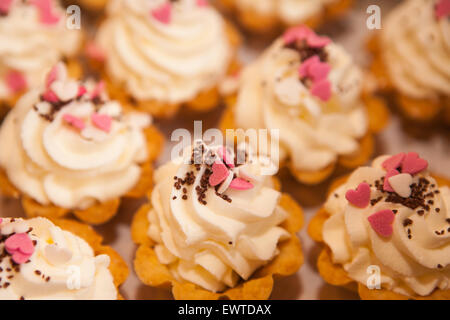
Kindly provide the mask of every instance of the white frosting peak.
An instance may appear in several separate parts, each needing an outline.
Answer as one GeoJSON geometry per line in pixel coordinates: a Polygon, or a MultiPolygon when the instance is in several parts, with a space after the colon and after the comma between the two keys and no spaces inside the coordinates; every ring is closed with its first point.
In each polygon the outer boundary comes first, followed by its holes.
{"type": "Polygon", "coordinates": [[[131,95],[140,100],[156,100],[171,103],[182,103],[192,99],[200,93],[214,87],[225,75],[232,56],[232,50],[225,29],[225,23],[220,15],[210,6],[198,6],[194,0],[181,0],[175,3],[166,0],[158,1],[134,0],[135,1],[114,0],[110,1],[107,20],[101,25],[97,38],[98,43],[106,53],[107,58],[106,67],[113,80],[124,83],[131,95]],[[169,23],[164,23],[155,18],[152,13],[165,4],[169,4],[171,9],[169,23]]]}
{"type": "Polygon", "coordinates": [[[390,13],[386,20],[382,35],[382,51],[389,75],[395,86],[399,91],[408,96],[420,99],[426,98],[431,99],[441,96],[450,96],[450,21],[447,16],[440,19],[436,16],[436,6],[439,1],[435,0],[409,0],[403,2],[390,13]]]}

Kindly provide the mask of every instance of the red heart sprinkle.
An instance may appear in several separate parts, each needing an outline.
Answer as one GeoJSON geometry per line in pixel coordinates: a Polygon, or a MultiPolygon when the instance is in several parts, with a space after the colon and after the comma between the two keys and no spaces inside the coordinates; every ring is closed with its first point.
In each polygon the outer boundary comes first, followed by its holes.
{"type": "Polygon", "coordinates": [[[170,3],[165,3],[158,8],[151,11],[151,14],[155,19],[164,24],[169,24],[171,20],[171,10],[172,8],[170,3]]]}
{"type": "Polygon", "coordinates": [[[91,119],[94,125],[101,130],[106,132],[109,133],[111,129],[112,122],[112,118],[108,115],[104,114],[93,113],[91,117],[91,119]]]}
{"type": "Polygon", "coordinates": [[[78,90],[77,97],[80,97],[84,95],[87,91],[87,89],[83,86],[79,86],[78,90]]]}
{"type": "Polygon", "coordinates": [[[327,79],[328,75],[331,70],[331,68],[329,64],[318,61],[319,62],[312,65],[311,65],[309,69],[309,73],[311,78],[314,82],[319,81],[326,79],[327,79]]]}
{"type": "Polygon", "coordinates": [[[19,72],[14,70],[10,70],[6,75],[6,76],[5,80],[8,87],[13,93],[17,93],[27,88],[27,84],[26,80],[23,74],[19,72]]]}
{"type": "Polygon", "coordinates": [[[405,157],[405,153],[400,153],[398,154],[393,156],[389,158],[382,163],[382,167],[387,171],[389,171],[393,169],[396,169],[400,167],[405,157]]]}
{"type": "Polygon", "coordinates": [[[401,173],[395,169],[390,169],[386,174],[384,179],[383,190],[385,191],[394,192],[394,190],[391,186],[388,180],[389,180],[389,178],[397,175],[401,173]]]}
{"type": "Polygon", "coordinates": [[[70,125],[77,129],[81,131],[82,130],[85,128],[85,124],[83,120],[75,116],[68,114],[64,114],[63,116],[63,120],[70,125]]]}
{"type": "Polygon", "coordinates": [[[319,56],[315,55],[311,57],[302,62],[302,63],[299,68],[299,73],[300,77],[304,78],[305,77],[309,77],[310,75],[310,67],[316,64],[321,62],[320,61],[319,56]]]}
{"type": "Polygon", "coordinates": [[[0,0],[0,13],[3,14],[8,14],[9,11],[13,0],[0,0]]]}
{"type": "Polygon", "coordinates": [[[42,96],[44,100],[51,103],[55,103],[59,101],[59,97],[50,89],[48,89],[42,96]]]}
{"type": "Polygon", "coordinates": [[[414,152],[409,152],[405,157],[402,163],[402,173],[408,173],[412,175],[419,173],[427,169],[428,165],[427,161],[421,158],[420,158],[418,154],[414,152]]]}
{"type": "Polygon", "coordinates": [[[436,5],[435,10],[435,14],[438,20],[445,17],[450,15],[450,0],[442,0],[436,5]]]}
{"type": "Polygon", "coordinates": [[[393,231],[392,224],[395,218],[395,215],[392,210],[384,210],[377,212],[368,217],[368,220],[372,228],[380,235],[384,237],[388,237],[392,235],[393,231]]]}
{"type": "Polygon", "coordinates": [[[312,86],[311,87],[310,91],[312,95],[316,96],[323,101],[328,101],[331,97],[331,83],[326,79],[323,80],[318,82],[314,82],[312,86]]]}
{"type": "Polygon", "coordinates": [[[345,195],[346,199],[353,205],[360,208],[364,208],[368,206],[370,199],[370,194],[371,192],[369,184],[365,182],[359,184],[356,190],[351,190],[353,189],[348,190],[345,195]]]}
{"type": "Polygon", "coordinates": [[[20,234],[15,234],[9,237],[5,242],[5,247],[7,252],[12,255],[12,258],[15,263],[21,264],[27,261],[34,251],[34,246],[28,234],[24,233],[18,233],[20,234]]]}
{"type": "Polygon", "coordinates": [[[254,187],[253,184],[248,181],[241,178],[236,178],[231,181],[229,188],[237,190],[246,190],[251,189],[254,187]]]}
{"type": "Polygon", "coordinates": [[[212,168],[213,172],[209,178],[209,184],[214,187],[218,185],[224,181],[228,176],[229,175],[229,171],[225,164],[217,161],[212,166],[212,168]]]}

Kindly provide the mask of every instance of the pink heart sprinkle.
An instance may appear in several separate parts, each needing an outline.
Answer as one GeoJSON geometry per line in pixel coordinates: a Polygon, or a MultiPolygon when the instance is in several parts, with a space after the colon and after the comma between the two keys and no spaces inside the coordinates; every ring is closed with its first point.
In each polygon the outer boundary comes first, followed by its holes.
{"type": "Polygon", "coordinates": [[[91,117],[91,119],[94,125],[101,130],[108,133],[110,132],[112,123],[112,119],[109,115],[103,114],[93,113],[91,117]]]}
{"type": "Polygon", "coordinates": [[[80,97],[84,95],[87,91],[87,89],[83,86],[79,86],[78,90],[77,97],[80,97]]]}
{"type": "Polygon", "coordinates": [[[389,158],[382,163],[382,167],[387,171],[389,171],[393,169],[396,169],[400,167],[405,157],[405,153],[400,153],[398,154],[393,156],[389,158]]]}
{"type": "Polygon", "coordinates": [[[307,38],[312,32],[312,30],[303,25],[298,25],[300,26],[293,27],[288,29],[283,35],[283,41],[285,45],[295,42],[297,40],[302,40],[307,38]]]}
{"type": "Polygon", "coordinates": [[[210,176],[209,179],[209,184],[214,187],[218,185],[224,181],[228,176],[229,175],[229,171],[225,164],[219,161],[218,161],[213,164],[212,168],[213,172],[210,176]]]}
{"type": "Polygon", "coordinates": [[[169,24],[171,20],[171,11],[172,7],[170,3],[165,3],[158,8],[151,11],[151,15],[157,20],[164,24],[169,24]]]}
{"type": "Polygon", "coordinates": [[[218,150],[219,155],[227,166],[230,168],[234,168],[234,163],[231,154],[230,154],[225,146],[224,146],[218,150]]]}
{"type": "Polygon", "coordinates": [[[52,83],[57,80],[58,76],[58,65],[55,65],[50,71],[47,75],[45,83],[46,83],[46,88],[49,88],[52,83]]]}
{"type": "Polygon", "coordinates": [[[26,80],[23,74],[19,72],[14,70],[10,70],[6,75],[5,80],[8,87],[13,93],[17,93],[27,88],[27,84],[26,80]]]}
{"type": "Polygon", "coordinates": [[[7,14],[9,12],[11,5],[13,1],[14,0],[0,0],[0,13],[3,14],[7,14]]]}
{"type": "Polygon", "coordinates": [[[383,190],[386,191],[391,192],[395,192],[393,188],[391,186],[388,180],[389,180],[389,178],[397,175],[401,173],[395,169],[390,169],[386,174],[384,178],[383,190]]]}
{"type": "Polygon", "coordinates": [[[237,190],[246,190],[251,189],[254,187],[253,184],[248,181],[241,178],[236,178],[234,179],[233,179],[229,186],[229,188],[237,190]]]}
{"type": "Polygon", "coordinates": [[[309,74],[311,79],[315,82],[319,81],[326,80],[331,69],[330,65],[328,63],[324,63],[319,61],[319,62],[312,64],[309,69],[309,74]]]}
{"type": "Polygon", "coordinates": [[[51,103],[55,103],[59,101],[59,97],[50,89],[48,89],[42,96],[44,100],[51,103]]]}
{"type": "Polygon", "coordinates": [[[28,234],[24,233],[18,233],[20,234],[15,234],[9,237],[5,242],[5,247],[7,252],[12,255],[12,260],[18,264],[21,264],[27,261],[34,251],[34,246],[28,234]]]}
{"type": "Polygon", "coordinates": [[[39,11],[40,15],[40,19],[41,23],[49,25],[55,24],[59,22],[60,18],[60,17],[53,13],[52,6],[52,0],[31,0],[30,2],[31,4],[36,6],[36,7],[39,11]]]}
{"type": "Polygon", "coordinates": [[[406,155],[402,163],[402,173],[408,173],[412,175],[419,173],[427,169],[428,165],[428,162],[424,159],[420,158],[418,154],[415,152],[411,152],[407,154],[406,155]]]}
{"type": "Polygon", "coordinates": [[[70,114],[64,114],[63,116],[63,120],[70,125],[77,129],[81,131],[82,130],[85,128],[85,124],[83,120],[77,117],[70,114]]]}
{"type": "Polygon", "coordinates": [[[351,189],[346,192],[345,197],[349,202],[350,203],[355,206],[360,208],[364,208],[368,206],[370,199],[371,190],[369,184],[365,182],[359,184],[355,191],[351,189]]]}
{"type": "Polygon", "coordinates": [[[372,228],[380,235],[384,237],[388,237],[392,235],[393,231],[392,224],[395,218],[395,215],[392,210],[384,210],[377,212],[368,217],[368,220],[372,228]]]}
{"type": "Polygon", "coordinates": [[[98,46],[95,42],[91,41],[89,42],[88,42],[85,49],[85,53],[87,56],[88,57],[96,61],[102,62],[106,60],[106,55],[102,48],[98,46]]]}
{"type": "Polygon", "coordinates": [[[91,94],[91,99],[93,99],[99,96],[103,92],[105,88],[105,84],[104,81],[100,81],[93,90],[91,94]]]}
{"type": "Polygon", "coordinates": [[[323,37],[319,36],[306,26],[301,25],[296,27],[291,28],[286,31],[283,36],[283,41],[285,45],[291,44],[295,41],[300,41],[305,40],[310,48],[320,48],[324,47],[332,41],[327,37],[323,37]]]}
{"type": "Polygon", "coordinates": [[[313,83],[310,90],[311,94],[318,97],[319,98],[323,101],[328,101],[331,97],[331,83],[326,79],[324,79],[324,80],[316,82],[313,83]]]}
{"type": "Polygon", "coordinates": [[[307,37],[307,43],[310,47],[315,48],[322,48],[328,45],[331,41],[332,40],[327,37],[323,37],[319,36],[313,32],[307,37]]]}
{"type": "Polygon", "coordinates": [[[198,0],[196,1],[197,5],[197,6],[201,7],[205,7],[209,5],[209,4],[208,0],[198,0]]]}
{"type": "Polygon", "coordinates": [[[440,19],[450,15],[450,0],[442,0],[436,5],[435,10],[435,14],[438,20],[439,19],[440,19]]]}
{"type": "Polygon", "coordinates": [[[320,63],[320,60],[318,56],[316,55],[313,56],[303,61],[299,68],[299,73],[300,77],[304,78],[310,76],[310,70],[311,66],[315,65],[316,63],[320,63]]]}

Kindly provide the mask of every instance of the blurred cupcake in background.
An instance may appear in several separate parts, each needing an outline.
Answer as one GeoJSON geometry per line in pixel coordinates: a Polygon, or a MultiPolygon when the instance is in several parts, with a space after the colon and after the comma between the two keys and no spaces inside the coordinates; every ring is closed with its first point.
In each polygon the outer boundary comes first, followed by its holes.
{"type": "Polygon", "coordinates": [[[352,4],[354,0],[256,0],[218,0],[219,4],[231,13],[235,14],[242,25],[247,29],[256,33],[272,33],[280,31],[282,27],[304,24],[312,28],[316,28],[323,23],[344,13],[352,4]]]}
{"type": "Polygon", "coordinates": [[[61,63],[54,66],[43,84],[25,93],[6,117],[0,129],[0,184],[0,189],[3,195],[21,199],[25,212],[29,217],[40,216],[51,218],[59,218],[71,213],[88,224],[99,224],[108,221],[117,213],[122,197],[140,198],[152,186],[152,162],[159,154],[163,138],[151,124],[151,119],[149,115],[125,109],[119,102],[110,100],[104,90],[104,84],[91,81],[81,82],[68,77],[65,65],[61,63]]]}
{"type": "Polygon", "coordinates": [[[91,227],[69,220],[57,220],[52,222],[48,219],[39,217],[25,220],[16,218],[0,218],[0,227],[2,236],[0,242],[1,259],[0,264],[0,282],[1,286],[0,295],[0,300],[111,300],[122,299],[118,291],[118,286],[125,281],[128,275],[128,269],[126,263],[111,247],[102,245],[102,237],[95,232],[91,227]]]}
{"type": "Polygon", "coordinates": [[[133,240],[139,245],[134,263],[136,273],[144,284],[154,287],[171,287],[175,299],[217,299],[224,298],[245,300],[268,299],[274,286],[274,277],[292,275],[298,270],[303,262],[302,248],[296,234],[303,225],[303,212],[299,205],[287,194],[280,192],[280,182],[266,171],[267,162],[238,146],[236,154],[229,148],[222,146],[207,146],[201,143],[189,148],[185,159],[174,159],[155,170],[155,188],[149,191],[150,204],[145,204],[135,215],[131,228],[133,240]]]}
{"type": "Polygon", "coordinates": [[[450,296],[449,266],[450,262],[450,180],[433,175],[428,170],[428,162],[414,152],[378,157],[370,166],[360,167],[349,176],[336,180],[331,188],[327,201],[311,221],[308,228],[309,236],[324,245],[317,262],[319,273],[326,282],[333,285],[356,289],[362,299],[373,300],[440,299],[448,300],[450,296]]]}
{"type": "Polygon", "coordinates": [[[305,26],[301,25],[290,29],[262,54],[260,58],[244,69],[240,77],[238,93],[226,100],[228,105],[220,126],[222,130],[237,128],[279,130],[280,160],[282,166],[288,167],[297,180],[306,184],[317,184],[323,181],[333,173],[337,167],[353,168],[365,163],[371,156],[374,150],[374,135],[384,127],[390,116],[383,102],[363,92],[363,74],[347,52],[328,38],[319,36],[305,26]]]}
{"type": "Polygon", "coordinates": [[[229,74],[235,72],[236,64],[235,55],[240,41],[239,36],[232,26],[222,18],[220,14],[204,0],[181,0],[177,1],[159,0],[153,1],[139,0],[133,1],[113,0],[108,3],[107,17],[99,27],[94,43],[90,43],[86,51],[94,66],[99,68],[107,81],[107,87],[111,96],[126,104],[160,117],[169,117],[175,114],[180,107],[186,107],[198,111],[207,111],[219,105],[220,95],[219,88],[222,81],[229,74]]]}
{"type": "Polygon", "coordinates": [[[398,5],[384,20],[383,30],[370,42],[370,48],[374,54],[374,59],[371,70],[378,80],[378,88],[392,95],[403,115],[408,119],[425,124],[430,124],[442,121],[450,126],[450,0],[407,0],[398,5]]]}
{"type": "Polygon", "coordinates": [[[13,107],[20,95],[30,88],[40,85],[44,80],[46,74],[61,58],[66,60],[69,73],[77,78],[81,73],[81,67],[74,58],[79,52],[82,46],[83,32],[79,29],[69,29],[66,25],[66,13],[58,1],[50,0],[30,0],[26,1],[16,0],[6,0],[0,2],[0,103],[3,109],[13,107]]]}
{"type": "Polygon", "coordinates": [[[87,10],[90,12],[95,13],[99,13],[103,11],[107,5],[109,0],[64,0],[67,5],[76,4],[80,5],[83,9],[87,10]]]}

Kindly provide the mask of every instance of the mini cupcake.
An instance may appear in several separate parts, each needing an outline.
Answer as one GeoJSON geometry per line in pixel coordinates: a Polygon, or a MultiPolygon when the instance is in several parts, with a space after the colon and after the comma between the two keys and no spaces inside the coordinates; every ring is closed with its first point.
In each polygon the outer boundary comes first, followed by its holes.
{"type": "Polygon", "coordinates": [[[103,83],[79,82],[67,77],[67,70],[63,64],[57,64],[48,75],[44,85],[31,90],[23,96],[5,119],[0,130],[0,187],[3,194],[21,199],[26,213],[30,218],[37,215],[52,218],[59,218],[71,212],[80,219],[89,224],[98,224],[106,222],[115,215],[119,206],[121,197],[142,197],[152,184],[152,160],[156,158],[161,147],[162,138],[158,131],[152,126],[150,116],[132,111],[124,110],[119,102],[109,100],[103,89],[103,83]]]}
{"type": "Polygon", "coordinates": [[[228,73],[233,73],[236,66],[235,57],[239,40],[238,34],[206,1],[184,0],[173,1],[165,0],[152,1],[140,0],[133,1],[111,0],[107,8],[108,16],[100,26],[94,44],[89,47],[87,51],[94,65],[104,72],[110,94],[124,103],[157,116],[168,117],[174,114],[180,107],[185,106],[198,111],[207,111],[217,106],[220,98],[219,86],[228,73]]]}
{"type": "Polygon", "coordinates": [[[264,33],[278,31],[283,27],[304,24],[312,28],[316,28],[324,22],[342,15],[352,4],[354,0],[261,0],[257,1],[251,0],[219,0],[219,3],[227,10],[235,14],[242,25],[247,29],[256,33],[264,33]]]}
{"type": "Polygon", "coordinates": [[[326,179],[339,164],[344,167],[353,168],[366,162],[370,157],[374,148],[374,134],[384,128],[389,116],[386,108],[381,101],[362,92],[363,75],[352,59],[341,46],[333,43],[328,38],[319,36],[305,26],[299,26],[290,29],[279,39],[258,59],[244,70],[241,76],[237,95],[228,99],[228,107],[221,124],[222,130],[234,128],[279,130],[280,158],[282,165],[289,167],[293,175],[301,182],[307,184],[316,184],[326,179]]]}
{"type": "Polygon", "coordinates": [[[46,73],[61,59],[67,59],[69,72],[75,76],[81,73],[79,64],[72,58],[79,52],[83,36],[81,30],[71,30],[66,27],[66,13],[57,1],[47,0],[30,0],[26,1],[14,0],[9,0],[0,2],[0,107],[4,112],[13,106],[22,93],[29,88],[41,84],[46,73]]]}
{"type": "Polygon", "coordinates": [[[27,220],[12,218],[0,218],[0,231],[2,236],[0,246],[1,255],[0,266],[0,300],[112,300],[121,299],[118,289],[119,285],[124,282],[128,274],[128,268],[122,258],[111,248],[101,244],[102,239],[91,227],[69,220],[58,220],[54,223],[42,217],[27,220]]]}
{"type": "Polygon", "coordinates": [[[393,95],[401,111],[407,119],[422,123],[430,123],[442,121],[450,126],[450,5],[448,0],[409,0],[403,2],[389,14],[384,25],[382,32],[370,42],[371,49],[374,54],[374,60],[372,66],[373,74],[378,78],[379,88],[393,95]]]}
{"type": "Polygon", "coordinates": [[[239,148],[236,157],[228,148],[199,145],[194,148],[192,154],[188,153],[187,161],[173,160],[155,171],[155,186],[150,196],[150,203],[143,206],[137,213],[132,223],[132,238],[139,245],[134,264],[137,275],[145,284],[155,287],[171,287],[175,299],[217,299],[225,297],[232,299],[268,299],[273,287],[273,276],[286,276],[295,273],[303,262],[302,250],[296,234],[303,224],[302,210],[290,196],[279,191],[279,183],[265,169],[261,161],[249,153],[244,154],[239,148]]]}
{"type": "Polygon", "coordinates": [[[325,281],[333,285],[342,286],[353,286],[357,284],[359,294],[362,299],[450,299],[449,267],[450,263],[450,222],[449,218],[450,198],[450,180],[431,175],[427,169],[428,163],[415,152],[397,154],[393,156],[382,156],[374,160],[370,167],[360,167],[349,176],[336,181],[324,206],[311,221],[308,231],[313,239],[323,243],[324,247],[318,259],[318,269],[325,281]]]}

